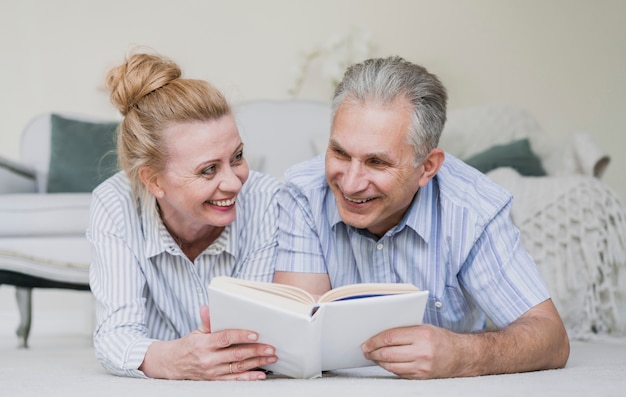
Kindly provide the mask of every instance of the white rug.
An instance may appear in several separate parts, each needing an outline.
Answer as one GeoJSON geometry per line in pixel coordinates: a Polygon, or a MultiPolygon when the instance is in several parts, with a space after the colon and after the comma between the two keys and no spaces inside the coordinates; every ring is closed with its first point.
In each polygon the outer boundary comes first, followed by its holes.
{"type": "Polygon", "coordinates": [[[307,380],[297,380],[278,377],[256,382],[208,382],[149,380],[122,378],[107,374],[95,360],[90,339],[84,336],[70,337],[46,337],[32,338],[30,349],[16,349],[16,340],[4,337],[0,342],[0,396],[90,396],[148,396],[152,397],[169,396],[310,396],[433,396],[442,397],[537,396],[626,396],[626,339],[608,339],[600,341],[573,341],[569,362],[565,369],[529,373],[440,380],[416,381],[402,380],[377,367],[339,371],[325,374],[321,379],[307,380]]]}

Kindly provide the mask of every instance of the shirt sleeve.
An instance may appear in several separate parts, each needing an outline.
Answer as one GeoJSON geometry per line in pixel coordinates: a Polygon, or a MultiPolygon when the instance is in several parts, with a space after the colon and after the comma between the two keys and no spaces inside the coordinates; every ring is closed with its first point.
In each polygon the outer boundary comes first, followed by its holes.
{"type": "Polygon", "coordinates": [[[514,321],[532,307],[550,298],[548,289],[534,261],[521,242],[519,229],[514,225],[510,217],[510,210],[512,202],[509,202],[486,226],[471,251],[460,275],[461,283],[496,326],[503,327],[514,321]]]}
{"type": "MultiPolygon", "coordinates": [[[[275,271],[317,273],[327,273],[324,255],[322,247],[322,242],[318,234],[314,215],[308,199],[294,184],[285,184],[279,193],[278,243],[278,257],[275,271]]],[[[320,207],[316,213],[319,222],[324,214],[320,207]]]]}
{"type": "Polygon", "coordinates": [[[97,324],[94,333],[94,346],[97,359],[105,369],[115,375],[134,377],[147,377],[138,369],[142,362],[149,346],[154,340],[147,337],[145,318],[145,301],[142,294],[147,281],[139,267],[137,259],[129,245],[128,238],[123,234],[122,229],[116,221],[122,222],[123,214],[111,211],[117,204],[112,196],[102,197],[94,192],[90,216],[90,224],[86,234],[92,245],[92,261],[90,269],[90,286],[95,299],[97,324]]]}

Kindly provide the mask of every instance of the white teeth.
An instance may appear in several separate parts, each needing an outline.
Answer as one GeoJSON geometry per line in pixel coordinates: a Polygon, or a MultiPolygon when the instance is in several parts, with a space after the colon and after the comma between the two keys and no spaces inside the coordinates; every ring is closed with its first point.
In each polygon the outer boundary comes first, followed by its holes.
{"type": "Polygon", "coordinates": [[[371,200],[372,199],[353,199],[349,197],[344,195],[344,198],[349,201],[355,203],[359,204],[364,203],[371,200]]]}
{"type": "Polygon", "coordinates": [[[213,205],[224,207],[233,205],[235,202],[235,198],[228,200],[220,200],[216,201],[208,200],[207,202],[213,205]]]}

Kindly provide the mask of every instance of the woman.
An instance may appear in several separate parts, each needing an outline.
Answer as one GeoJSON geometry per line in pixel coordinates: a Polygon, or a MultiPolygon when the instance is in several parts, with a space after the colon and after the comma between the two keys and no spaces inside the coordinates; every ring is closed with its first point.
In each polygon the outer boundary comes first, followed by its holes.
{"type": "Polygon", "coordinates": [[[94,333],[94,343],[97,359],[111,373],[124,376],[176,379],[265,379],[265,373],[254,369],[275,362],[277,358],[273,346],[255,343],[258,334],[247,330],[228,330],[210,333],[207,287],[213,277],[222,275],[267,281],[272,281],[276,251],[277,206],[274,200],[280,183],[272,177],[249,170],[243,152],[243,145],[229,105],[221,93],[207,82],[181,78],[181,70],[173,61],[154,54],[136,53],[107,73],[106,80],[112,101],[124,117],[118,129],[118,159],[122,170],[94,190],[87,236],[93,246],[90,285],[96,300],[97,327],[94,333]]]}

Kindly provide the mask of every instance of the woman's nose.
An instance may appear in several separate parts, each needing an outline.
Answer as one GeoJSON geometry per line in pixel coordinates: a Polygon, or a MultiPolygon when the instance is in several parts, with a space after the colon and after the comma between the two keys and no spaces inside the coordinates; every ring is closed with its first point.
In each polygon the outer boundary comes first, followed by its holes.
{"type": "Polygon", "coordinates": [[[238,193],[242,186],[242,182],[232,167],[224,167],[220,185],[220,190],[228,192],[238,193]]]}

